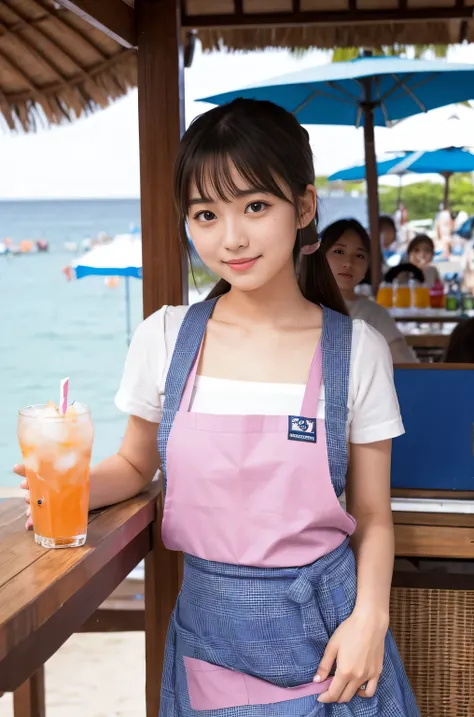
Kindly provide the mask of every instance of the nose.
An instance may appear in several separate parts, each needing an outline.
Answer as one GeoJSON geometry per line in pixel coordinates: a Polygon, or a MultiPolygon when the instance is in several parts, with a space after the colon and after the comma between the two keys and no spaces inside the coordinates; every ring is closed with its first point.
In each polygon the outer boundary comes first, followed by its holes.
{"type": "Polygon", "coordinates": [[[223,247],[229,251],[234,252],[241,248],[246,248],[249,244],[248,238],[242,222],[240,221],[239,217],[232,216],[228,216],[225,221],[224,228],[223,247]]]}

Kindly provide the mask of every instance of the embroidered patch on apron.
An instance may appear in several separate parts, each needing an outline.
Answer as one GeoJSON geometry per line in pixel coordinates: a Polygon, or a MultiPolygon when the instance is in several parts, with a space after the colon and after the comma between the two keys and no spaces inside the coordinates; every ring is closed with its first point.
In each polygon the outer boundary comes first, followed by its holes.
{"type": "Polygon", "coordinates": [[[302,441],[316,443],[316,418],[309,418],[298,416],[289,416],[288,435],[288,440],[302,441]]]}

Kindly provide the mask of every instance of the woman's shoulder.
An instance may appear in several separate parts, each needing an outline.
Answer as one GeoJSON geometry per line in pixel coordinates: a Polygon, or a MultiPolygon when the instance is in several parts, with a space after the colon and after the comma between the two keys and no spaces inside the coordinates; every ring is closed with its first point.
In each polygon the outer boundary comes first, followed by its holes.
{"type": "Polygon", "coordinates": [[[190,306],[180,306],[164,305],[141,322],[136,329],[133,338],[133,342],[135,345],[139,344],[142,348],[152,352],[156,351],[161,353],[164,343],[169,350],[170,344],[174,344],[180,328],[186,314],[190,306]]]}
{"type": "Polygon", "coordinates": [[[394,320],[386,309],[374,301],[361,296],[355,303],[354,307],[350,310],[353,320],[362,320],[370,330],[375,332],[377,336],[381,336],[389,343],[397,339],[401,336],[400,332],[394,320]]]}
{"type": "Polygon", "coordinates": [[[379,352],[380,349],[385,352],[387,347],[387,341],[381,332],[366,320],[362,319],[353,319],[352,355],[368,352],[379,352]]]}

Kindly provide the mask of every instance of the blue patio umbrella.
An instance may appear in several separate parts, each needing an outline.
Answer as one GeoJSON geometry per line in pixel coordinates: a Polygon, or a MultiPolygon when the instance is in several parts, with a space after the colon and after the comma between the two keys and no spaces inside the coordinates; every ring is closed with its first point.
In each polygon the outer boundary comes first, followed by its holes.
{"type": "MultiPolygon", "coordinates": [[[[410,172],[421,174],[441,174],[445,179],[445,192],[444,201],[446,206],[449,199],[449,179],[454,173],[474,172],[474,154],[464,148],[452,147],[437,150],[427,151],[407,152],[400,156],[385,160],[377,163],[377,176],[396,175],[401,177],[410,172]]],[[[331,181],[354,181],[366,179],[366,168],[364,164],[334,173],[327,179],[331,181]]]]}
{"type": "Polygon", "coordinates": [[[392,122],[445,105],[460,102],[474,98],[474,65],[448,63],[443,60],[413,60],[396,57],[375,57],[365,52],[361,57],[351,61],[323,65],[267,80],[249,87],[207,97],[202,100],[214,104],[223,104],[239,97],[273,101],[294,113],[302,124],[354,125],[364,127],[370,229],[372,240],[372,257],[374,284],[378,284],[380,277],[380,247],[378,225],[379,212],[377,186],[377,171],[374,138],[374,126],[390,126],[392,122]]]}

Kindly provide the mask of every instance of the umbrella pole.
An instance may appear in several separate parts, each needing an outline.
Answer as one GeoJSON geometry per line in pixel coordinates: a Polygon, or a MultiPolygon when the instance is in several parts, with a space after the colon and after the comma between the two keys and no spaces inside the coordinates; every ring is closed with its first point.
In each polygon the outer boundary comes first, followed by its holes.
{"type": "Polygon", "coordinates": [[[445,180],[444,193],[444,198],[443,200],[445,209],[448,208],[449,202],[450,178],[453,174],[447,172],[443,174],[445,180]]]}
{"type": "Polygon", "coordinates": [[[126,320],[126,328],[127,344],[129,347],[131,340],[131,320],[130,283],[130,277],[126,275],[125,280],[125,298],[126,320]]]}
{"type": "Polygon", "coordinates": [[[399,178],[398,197],[398,203],[399,205],[402,199],[402,185],[403,175],[401,174],[399,174],[399,178]]]}
{"type": "Polygon", "coordinates": [[[370,102],[371,90],[371,82],[369,78],[365,85],[365,94],[366,100],[362,106],[364,117],[364,135],[367,189],[368,209],[369,223],[371,242],[371,267],[372,287],[375,296],[381,280],[381,270],[382,262],[379,223],[378,175],[377,170],[375,147],[374,124],[374,104],[370,102]]]}

